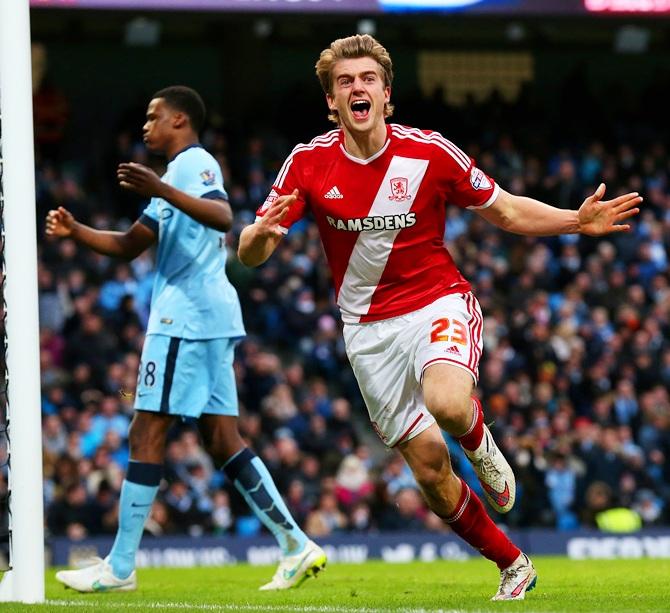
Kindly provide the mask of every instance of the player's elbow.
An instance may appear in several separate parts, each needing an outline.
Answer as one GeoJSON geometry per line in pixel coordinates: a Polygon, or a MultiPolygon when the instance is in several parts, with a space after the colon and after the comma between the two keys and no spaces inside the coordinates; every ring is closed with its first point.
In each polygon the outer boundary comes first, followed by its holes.
{"type": "Polygon", "coordinates": [[[485,210],[485,217],[492,223],[498,227],[508,232],[519,233],[521,222],[518,208],[516,205],[516,197],[501,190],[500,195],[493,205],[487,210],[485,210]]]}
{"type": "Polygon", "coordinates": [[[499,212],[498,219],[497,217],[496,225],[505,231],[514,233],[518,231],[518,220],[517,216],[512,208],[508,208],[499,212]]]}
{"type": "Polygon", "coordinates": [[[231,206],[227,201],[221,200],[221,206],[218,208],[216,217],[211,225],[218,231],[225,232],[229,232],[233,225],[233,214],[231,206]]]}
{"type": "Polygon", "coordinates": [[[231,230],[232,226],[232,217],[229,219],[225,219],[217,220],[216,224],[214,225],[214,229],[221,232],[225,233],[231,230]]]}
{"type": "Polygon", "coordinates": [[[126,246],[119,255],[120,258],[128,262],[132,261],[142,253],[145,249],[138,246],[126,246]]]}
{"type": "Polygon", "coordinates": [[[123,236],[117,242],[115,256],[128,262],[134,259],[141,254],[145,247],[137,244],[127,236],[123,236]]]}

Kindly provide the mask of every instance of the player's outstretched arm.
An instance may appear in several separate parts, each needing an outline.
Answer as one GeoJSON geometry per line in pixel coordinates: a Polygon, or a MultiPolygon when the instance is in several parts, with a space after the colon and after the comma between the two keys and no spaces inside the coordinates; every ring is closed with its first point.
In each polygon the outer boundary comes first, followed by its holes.
{"type": "Polygon", "coordinates": [[[238,256],[241,262],[247,266],[253,267],[264,263],[275,250],[284,234],[281,227],[281,223],[286,216],[291,205],[297,200],[299,190],[295,189],[293,193],[279,197],[258,221],[244,228],[240,236],[238,251],[238,256]]]}
{"type": "Polygon", "coordinates": [[[200,198],[192,196],[162,181],[154,171],[140,164],[134,163],[123,163],[118,166],[117,175],[120,185],[124,188],[149,198],[158,197],[167,201],[200,223],[226,233],[232,226],[233,216],[232,209],[226,200],[200,198]]]}
{"type": "Polygon", "coordinates": [[[637,192],[628,193],[608,201],[602,200],[605,193],[605,185],[601,183],[594,193],[584,200],[579,210],[570,210],[560,209],[531,198],[513,195],[501,189],[499,194],[492,206],[476,212],[484,219],[509,232],[531,236],[548,236],[560,234],[580,233],[595,236],[600,236],[615,232],[630,231],[630,225],[624,222],[639,212],[639,206],[643,199],[637,192]]]}
{"type": "Polygon", "coordinates": [[[157,240],[154,232],[142,223],[136,222],[125,232],[105,231],[97,230],[77,221],[71,213],[63,207],[48,212],[46,219],[46,235],[61,238],[69,237],[101,254],[131,260],[145,250],[157,240]]]}

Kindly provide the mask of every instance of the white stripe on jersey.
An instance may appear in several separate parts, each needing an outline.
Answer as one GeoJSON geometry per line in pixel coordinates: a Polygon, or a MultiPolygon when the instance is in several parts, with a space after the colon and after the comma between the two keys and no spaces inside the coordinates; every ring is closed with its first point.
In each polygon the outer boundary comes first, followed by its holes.
{"type": "MultiPolygon", "coordinates": [[[[350,257],[337,299],[337,303],[341,310],[343,321],[347,323],[358,323],[362,314],[367,314],[370,308],[372,299],[384,271],[395,241],[400,229],[369,232],[362,231],[359,235],[350,257]]],[[[367,216],[386,216],[406,214],[410,211],[428,166],[428,160],[417,159],[394,156],[391,161],[367,216]],[[396,178],[407,178],[407,200],[398,202],[391,199],[391,180],[396,178]]]]}
{"type": "Polygon", "coordinates": [[[285,161],[280,170],[274,183],[275,186],[282,187],[283,182],[287,175],[293,160],[294,155],[300,152],[314,149],[318,147],[327,147],[339,141],[339,130],[335,129],[325,134],[315,138],[308,144],[300,144],[295,147],[294,148],[289,156],[285,161]]]}
{"type": "Polygon", "coordinates": [[[434,144],[442,149],[454,159],[465,172],[470,168],[471,162],[469,157],[455,145],[436,132],[431,132],[429,135],[417,129],[411,128],[405,128],[396,124],[392,124],[392,134],[398,138],[408,138],[417,142],[421,142],[429,144],[434,144]]]}
{"type": "MultiPolygon", "coordinates": [[[[448,153],[459,165],[466,172],[470,169],[472,162],[462,150],[436,132],[432,132],[428,135],[417,129],[411,128],[405,128],[396,124],[392,124],[392,134],[397,138],[409,139],[418,142],[428,144],[434,144],[448,153]],[[463,159],[467,160],[467,166],[463,163],[463,159]]],[[[487,201],[482,204],[468,206],[467,209],[474,210],[482,210],[492,205],[498,197],[500,190],[499,186],[495,183],[493,191],[487,201]]]]}
{"type": "Polygon", "coordinates": [[[445,145],[469,167],[471,162],[470,157],[461,149],[451,141],[438,132],[432,131],[426,133],[417,128],[412,128],[396,124],[391,124],[391,128],[404,133],[411,134],[428,139],[438,141],[445,145]]]}

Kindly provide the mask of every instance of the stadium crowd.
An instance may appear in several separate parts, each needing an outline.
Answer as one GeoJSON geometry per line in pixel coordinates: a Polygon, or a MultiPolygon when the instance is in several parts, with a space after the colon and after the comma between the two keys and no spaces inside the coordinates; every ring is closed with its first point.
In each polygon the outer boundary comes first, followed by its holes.
{"type": "MultiPolygon", "coordinates": [[[[592,112],[551,132],[528,97],[511,106],[496,98],[461,109],[446,106],[439,96],[429,100],[397,103],[414,125],[438,130],[462,146],[503,188],[575,209],[602,179],[611,195],[636,189],[646,200],[632,232],[597,241],[583,237],[529,238],[508,235],[459,208],[449,207],[445,241],[483,307],[485,347],[478,390],[493,430],[516,474],[519,494],[512,513],[495,519],[514,527],[553,526],[563,529],[596,525],[600,511],[620,506],[636,511],[646,526],[670,523],[670,287],[668,269],[670,242],[670,159],[662,140],[654,139],[652,109],[645,123],[627,116],[625,123],[592,112]]],[[[235,365],[240,402],[240,431],[268,466],[292,513],[311,536],[320,537],[343,531],[448,530],[426,507],[399,453],[386,450],[375,438],[343,348],[339,319],[316,227],[309,219],[296,224],[269,262],[257,270],[246,269],[235,258],[237,236],[266,194],[295,134],[262,133],[240,140],[223,129],[209,128],[202,142],[221,162],[236,220],[228,239],[229,275],[240,294],[248,335],[239,345],[235,365]]],[[[45,501],[48,533],[76,539],[115,531],[117,498],[128,458],[127,433],[153,277],[151,255],[126,263],[99,256],[69,240],[46,241],[40,228],[39,293],[45,501]]],[[[258,534],[262,528],[235,490],[204,452],[192,423],[184,422],[170,434],[164,480],[146,529],[153,534],[258,534]]],[[[38,142],[37,187],[39,226],[48,210],[59,204],[98,228],[123,228],[138,216],[143,204],[114,185],[116,163],[130,160],[149,163],[136,130],[120,129],[98,173],[84,155],[75,161],[64,155],[58,141],[38,142]]],[[[455,464],[474,489],[481,490],[458,445],[449,444],[455,464]]],[[[571,114],[567,101],[561,112],[571,114]]]]}

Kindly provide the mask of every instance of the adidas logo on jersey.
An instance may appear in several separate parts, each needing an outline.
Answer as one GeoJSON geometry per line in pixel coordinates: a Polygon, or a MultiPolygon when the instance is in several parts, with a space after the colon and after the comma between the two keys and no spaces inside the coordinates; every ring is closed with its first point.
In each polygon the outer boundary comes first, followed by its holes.
{"type": "Polygon", "coordinates": [[[334,186],[323,196],[327,199],[343,199],[344,196],[342,195],[337,186],[334,186]]]}
{"type": "Polygon", "coordinates": [[[454,354],[459,356],[462,354],[461,353],[457,346],[454,345],[446,349],[445,352],[450,354],[454,354]]]}

